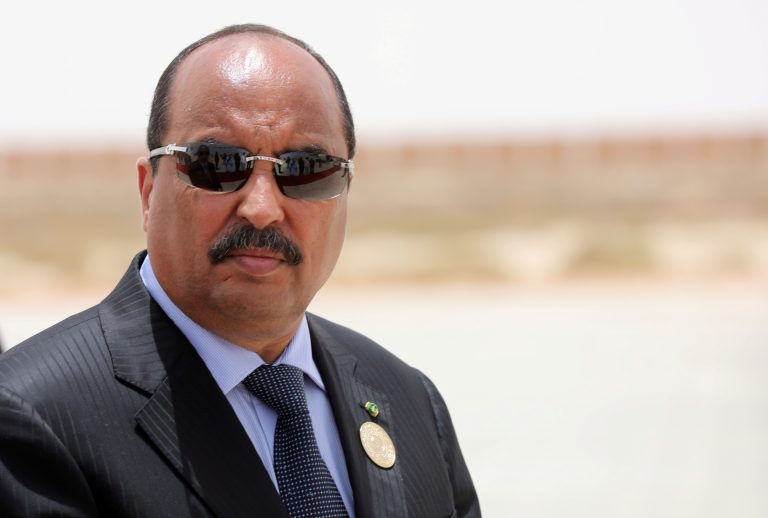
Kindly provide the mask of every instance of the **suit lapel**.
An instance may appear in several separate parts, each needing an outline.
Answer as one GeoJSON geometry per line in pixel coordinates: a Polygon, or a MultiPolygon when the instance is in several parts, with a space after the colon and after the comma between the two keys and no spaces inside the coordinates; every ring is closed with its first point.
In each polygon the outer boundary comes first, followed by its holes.
{"type": "Polygon", "coordinates": [[[356,377],[357,359],[349,351],[355,344],[342,344],[323,326],[322,321],[313,315],[308,314],[314,359],[325,383],[327,395],[332,407],[344,452],[355,501],[356,518],[392,517],[408,517],[401,470],[397,461],[391,469],[381,469],[369,459],[363,450],[359,434],[360,426],[365,422],[374,420],[386,430],[397,447],[397,424],[385,394],[375,390],[356,377]],[[363,406],[369,401],[376,403],[380,409],[380,415],[373,420],[363,406]]]}
{"type": "Polygon", "coordinates": [[[148,400],[135,416],[138,426],[156,449],[217,516],[287,516],[276,491],[259,457],[226,399],[192,346],[148,294],[138,274],[138,268],[143,258],[140,254],[113,293],[99,307],[105,336],[111,352],[116,377],[147,395],[148,400]]]}

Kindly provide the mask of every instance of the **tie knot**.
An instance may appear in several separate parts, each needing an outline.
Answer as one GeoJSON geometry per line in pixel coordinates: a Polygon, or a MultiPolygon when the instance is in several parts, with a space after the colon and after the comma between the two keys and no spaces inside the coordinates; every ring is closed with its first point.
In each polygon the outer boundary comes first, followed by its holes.
{"type": "Polygon", "coordinates": [[[248,390],[276,412],[280,416],[285,416],[308,413],[304,387],[303,373],[299,368],[288,365],[264,365],[256,369],[243,380],[243,384],[248,390]]]}

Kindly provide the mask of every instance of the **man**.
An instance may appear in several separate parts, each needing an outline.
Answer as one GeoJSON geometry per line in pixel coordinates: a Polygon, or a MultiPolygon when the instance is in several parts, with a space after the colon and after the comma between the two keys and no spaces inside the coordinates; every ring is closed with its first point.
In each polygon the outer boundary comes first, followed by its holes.
{"type": "Polygon", "coordinates": [[[0,359],[0,516],[222,516],[296,516],[419,517],[480,516],[478,501],[443,400],[428,379],[363,336],[305,312],[313,296],[330,275],[342,247],[355,141],[351,115],[341,84],[326,63],[305,44],[269,27],[248,25],[228,27],[191,45],[177,56],[158,82],[148,128],[149,157],[137,161],[147,250],[136,257],[118,286],[102,303],[51,328],[15,347],[0,359]],[[209,153],[242,153],[241,168],[222,180],[223,193],[195,187],[177,166],[188,162],[204,141],[209,153]],[[305,158],[313,167],[297,183],[288,171],[305,158]]]}
{"type": "MultiPolygon", "coordinates": [[[[196,187],[211,190],[218,191],[222,188],[216,176],[216,165],[209,161],[210,152],[208,145],[200,144],[197,150],[197,159],[191,162],[186,172],[189,177],[191,184],[196,187]]],[[[177,171],[183,166],[177,163],[177,171]]]]}

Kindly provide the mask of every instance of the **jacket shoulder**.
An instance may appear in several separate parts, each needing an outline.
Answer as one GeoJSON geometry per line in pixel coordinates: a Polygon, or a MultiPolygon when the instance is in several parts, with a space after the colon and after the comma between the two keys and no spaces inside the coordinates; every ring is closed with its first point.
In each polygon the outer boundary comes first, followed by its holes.
{"type": "Polygon", "coordinates": [[[317,339],[326,346],[335,348],[360,360],[363,366],[368,365],[374,365],[379,368],[393,369],[402,372],[406,372],[416,377],[420,375],[419,371],[402,360],[384,347],[368,337],[356,331],[313,314],[307,313],[307,317],[313,339],[317,339]]]}
{"type": "MultiPolygon", "coordinates": [[[[70,334],[79,332],[78,328],[94,319],[98,319],[98,306],[94,306],[72,315],[26,339],[8,351],[9,356],[14,351],[23,349],[34,345],[29,344],[49,343],[70,334]]],[[[0,360],[4,357],[0,356],[0,360]]]]}
{"type": "Polygon", "coordinates": [[[373,340],[355,331],[317,316],[307,314],[314,346],[318,345],[332,354],[337,362],[343,363],[348,360],[354,364],[353,377],[385,399],[388,408],[379,419],[379,424],[387,428],[398,445],[398,457],[402,457],[399,469],[406,486],[424,488],[417,501],[411,501],[413,516],[435,516],[438,508],[445,510],[445,516],[451,515],[446,506],[453,504],[453,517],[480,517],[480,511],[475,490],[460,449],[451,418],[444,400],[435,385],[419,370],[407,364],[373,340]],[[428,488],[420,485],[426,480],[430,481],[428,488]]]}
{"type": "Polygon", "coordinates": [[[56,386],[62,382],[75,379],[104,364],[109,360],[98,312],[98,305],[73,315],[27,339],[0,355],[0,385],[24,395],[41,394],[56,394],[56,386]]]}

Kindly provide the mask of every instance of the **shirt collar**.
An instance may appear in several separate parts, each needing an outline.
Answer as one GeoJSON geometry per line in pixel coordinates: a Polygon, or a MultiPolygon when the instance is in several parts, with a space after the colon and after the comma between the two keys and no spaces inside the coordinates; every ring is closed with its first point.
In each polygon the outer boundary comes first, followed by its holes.
{"type": "MultiPolygon", "coordinates": [[[[187,316],[173,303],[159,283],[153,271],[149,255],[147,255],[140,269],[142,281],[152,297],[190,342],[204,362],[224,394],[229,393],[251,372],[265,363],[257,353],[236,345],[202,327],[187,316]]],[[[274,365],[285,364],[300,368],[323,392],[325,388],[316,365],[312,357],[311,341],[306,316],[303,316],[299,327],[280,357],[275,361],[274,365]]]]}

